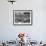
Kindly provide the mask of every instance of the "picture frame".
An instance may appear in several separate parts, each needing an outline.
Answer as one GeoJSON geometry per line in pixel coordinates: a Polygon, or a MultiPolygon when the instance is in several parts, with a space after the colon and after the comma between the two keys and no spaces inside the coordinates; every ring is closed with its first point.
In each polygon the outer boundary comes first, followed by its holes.
{"type": "Polygon", "coordinates": [[[33,21],[32,20],[32,10],[13,10],[13,25],[32,25],[33,21]]]}

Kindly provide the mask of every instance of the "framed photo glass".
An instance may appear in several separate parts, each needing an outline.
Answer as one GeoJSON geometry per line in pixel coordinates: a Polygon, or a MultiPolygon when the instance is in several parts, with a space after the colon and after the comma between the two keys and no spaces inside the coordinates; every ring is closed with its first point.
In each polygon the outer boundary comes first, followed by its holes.
{"type": "Polygon", "coordinates": [[[32,10],[13,10],[13,24],[16,25],[32,25],[32,10]]]}

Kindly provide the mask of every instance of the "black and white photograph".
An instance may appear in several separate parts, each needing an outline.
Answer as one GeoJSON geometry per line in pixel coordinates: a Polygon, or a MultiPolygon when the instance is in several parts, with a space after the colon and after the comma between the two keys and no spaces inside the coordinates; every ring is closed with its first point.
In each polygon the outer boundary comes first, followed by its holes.
{"type": "Polygon", "coordinates": [[[32,10],[14,10],[13,13],[13,24],[19,24],[22,25],[20,24],[25,25],[27,24],[28,25],[32,23],[31,18],[32,20],[32,10]]]}

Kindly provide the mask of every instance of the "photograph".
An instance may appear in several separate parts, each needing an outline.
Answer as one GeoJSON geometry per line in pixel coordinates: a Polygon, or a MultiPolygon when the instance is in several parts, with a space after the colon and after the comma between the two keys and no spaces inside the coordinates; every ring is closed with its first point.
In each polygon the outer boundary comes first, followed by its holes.
{"type": "Polygon", "coordinates": [[[29,25],[30,24],[31,26],[32,22],[32,19],[31,21],[32,17],[32,10],[13,10],[13,24],[17,25],[15,24],[20,25],[29,25]]]}

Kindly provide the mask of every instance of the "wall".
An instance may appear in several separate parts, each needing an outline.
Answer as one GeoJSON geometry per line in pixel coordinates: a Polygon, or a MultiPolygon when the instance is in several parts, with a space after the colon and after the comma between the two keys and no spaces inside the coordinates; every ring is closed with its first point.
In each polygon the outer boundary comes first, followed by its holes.
{"type": "Polygon", "coordinates": [[[9,2],[6,0],[0,0],[0,40],[12,40],[10,39],[14,40],[17,36],[18,32],[23,32],[30,33],[31,37],[33,40],[38,40],[36,41],[44,40],[42,41],[46,40],[46,0],[17,0],[16,3],[15,2],[13,6],[10,2],[9,2]],[[33,10],[33,25],[31,26],[14,26],[13,23],[13,10],[18,10],[16,9],[20,10],[18,9],[22,10],[20,9],[26,10],[24,9],[28,10],[31,9],[29,10],[33,10]]]}

